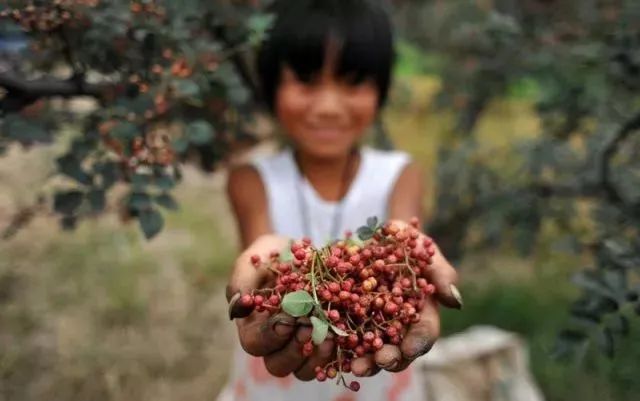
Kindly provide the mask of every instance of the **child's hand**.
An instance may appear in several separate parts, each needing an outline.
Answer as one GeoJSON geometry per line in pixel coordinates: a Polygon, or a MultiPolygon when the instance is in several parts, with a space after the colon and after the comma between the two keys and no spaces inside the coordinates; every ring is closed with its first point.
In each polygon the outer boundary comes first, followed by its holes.
{"type": "MultiPolygon", "coordinates": [[[[404,370],[418,357],[428,352],[436,341],[440,334],[440,318],[438,308],[438,303],[451,308],[461,309],[463,304],[461,296],[456,286],[458,277],[456,271],[446,259],[437,247],[434,257],[434,262],[430,268],[429,282],[436,286],[436,297],[428,297],[426,305],[420,314],[421,318],[419,322],[411,325],[402,343],[398,346],[387,344],[373,356],[368,355],[357,359],[352,362],[353,373],[359,376],[369,376],[378,372],[381,368],[393,372],[404,370]]],[[[407,223],[395,220],[394,224],[401,228],[406,227],[407,223]]],[[[424,241],[416,241],[420,244],[424,241]]]]}
{"type": "Polygon", "coordinates": [[[273,235],[265,235],[256,240],[237,260],[227,287],[227,298],[229,302],[229,316],[236,319],[240,344],[247,353],[264,358],[266,369],[275,376],[283,377],[293,373],[301,380],[310,380],[315,377],[314,366],[321,366],[331,361],[334,355],[334,344],[331,336],[308,357],[303,356],[300,350],[303,344],[310,340],[312,331],[308,318],[296,319],[282,312],[270,317],[268,312],[256,312],[242,307],[238,301],[241,294],[246,294],[255,289],[274,286],[275,275],[267,269],[256,269],[251,263],[251,255],[258,255],[266,259],[273,249],[283,249],[289,245],[289,238],[273,235]]]}

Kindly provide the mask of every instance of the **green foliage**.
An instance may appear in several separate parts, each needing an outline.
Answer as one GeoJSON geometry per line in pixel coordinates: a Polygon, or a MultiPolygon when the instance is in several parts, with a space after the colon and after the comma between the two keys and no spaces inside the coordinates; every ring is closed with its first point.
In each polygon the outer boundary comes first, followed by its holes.
{"type": "Polygon", "coordinates": [[[151,239],[162,228],[162,217],[149,207],[149,197],[168,210],[178,207],[167,193],[180,179],[181,162],[198,160],[206,171],[212,170],[236,142],[248,140],[246,124],[252,121],[255,86],[246,61],[248,55],[268,31],[273,18],[261,11],[262,2],[216,0],[158,1],[94,1],[37,2],[16,0],[0,2],[0,34],[22,32],[27,46],[11,54],[0,71],[0,86],[6,93],[0,100],[0,150],[15,142],[28,146],[39,143],[58,143],[64,123],[81,128],[81,132],[57,161],[57,173],[72,180],[78,192],[87,194],[91,208],[79,208],[77,196],[72,206],[65,200],[54,209],[61,213],[62,221],[76,220],[105,211],[105,200],[114,184],[122,183],[148,195],[136,194],[131,202],[121,202],[124,208],[121,215],[139,219],[145,235],[151,239]],[[69,98],[93,97],[98,103],[86,112],[66,109],[52,100],[58,97],[69,98]]]}
{"type": "Polygon", "coordinates": [[[457,120],[451,140],[439,152],[436,219],[427,227],[448,256],[455,259],[472,249],[495,247],[501,243],[513,244],[526,258],[537,246],[542,229],[552,229],[559,243],[572,244],[567,250],[590,258],[592,267],[574,276],[573,283],[584,292],[572,306],[569,326],[558,338],[556,355],[571,356],[588,344],[597,344],[606,355],[613,356],[617,345],[628,335],[629,320],[636,318],[637,298],[628,295],[640,281],[640,131],[640,66],[637,55],[640,50],[640,30],[637,25],[638,7],[634,2],[600,2],[596,1],[536,2],[536,6],[525,7],[519,1],[504,0],[472,4],[466,1],[407,1],[398,13],[402,35],[443,60],[443,87],[436,106],[455,110],[457,120]],[[515,94],[529,96],[542,123],[540,135],[522,140],[506,138],[500,147],[484,143],[475,129],[494,100],[515,94]],[[421,24],[414,24],[416,18],[422,18],[421,24]]]}
{"type": "Polygon", "coordinates": [[[292,316],[297,317],[306,316],[313,310],[315,303],[313,299],[309,293],[305,291],[301,290],[286,294],[283,298],[282,303],[282,307],[285,312],[292,316]]]}
{"type": "Polygon", "coordinates": [[[329,324],[326,320],[320,319],[314,316],[310,318],[313,328],[312,335],[312,339],[315,345],[319,345],[325,340],[328,334],[329,324]]]}

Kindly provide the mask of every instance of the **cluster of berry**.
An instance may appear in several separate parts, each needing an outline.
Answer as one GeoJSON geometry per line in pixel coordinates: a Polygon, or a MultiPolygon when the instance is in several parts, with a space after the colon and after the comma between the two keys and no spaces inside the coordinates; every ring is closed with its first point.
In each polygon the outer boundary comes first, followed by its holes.
{"type": "Polygon", "coordinates": [[[426,280],[435,250],[433,240],[419,232],[417,219],[412,219],[411,225],[402,229],[392,224],[378,225],[376,218],[368,220],[369,225],[358,230],[362,241],[358,242],[350,238],[319,249],[313,248],[309,239],[293,242],[290,248],[290,257],[283,257],[277,252],[273,251],[266,261],[255,255],[250,260],[257,269],[268,269],[276,275],[275,286],[254,291],[250,294],[243,294],[238,301],[245,308],[276,313],[282,310],[295,317],[310,316],[313,327],[312,340],[303,345],[301,351],[306,357],[314,353],[314,346],[323,342],[331,329],[336,336],[337,351],[335,360],[325,366],[316,366],[316,379],[320,381],[336,378],[346,386],[357,392],[360,383],[354,382],[347,384],[342,374],[349,373],[352,360],[381,349],[386,344],[400,344],[410,324],[418,322],[427,297],[434,294],[436,288],[426,280]]]}

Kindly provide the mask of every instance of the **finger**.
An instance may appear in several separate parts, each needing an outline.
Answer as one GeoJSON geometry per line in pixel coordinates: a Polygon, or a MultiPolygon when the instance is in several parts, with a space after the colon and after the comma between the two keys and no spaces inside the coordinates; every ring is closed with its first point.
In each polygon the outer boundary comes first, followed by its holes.
{"type": "Polygon", "coordinates": [[[302,367],[295,372],[295,376],[300,380],[307,381],[314,379],[316,375],[315,370],[316,367],[324,367],[334,359],[335,344],[332,338],[328,338],[315,348],[314,352],[302,366],[302,367]]]}
{"type": "Polygon", "coordinates": [[[264,267],[257,268],[252,265],[251,258],[254,255],[258,255],[263,260],[268,260],[270,252],[275,250],[280,251],[283,246],[287,243],[282,237],[270,236],[263,236],[259,238],[239,256],[234,265],[226,290],[226,296],[229,303],[229,315],[230,319],[248,316],[252,312],[252,308],[248,308],[242,305],[238,302],[242,294],[250,293],[252,290],[263,287],[265,283],[274,278],[273,273],[268,269],[264,267]]]}
{"type": "Polygon", "coordinates": [[[389,344],[385,344],[382,348],[375,353],[375,361],[377,365],[381,368],[385,370],[391,371],[395,371],[402,359],[402,354],[399,347],[395,345],[389,344]]]}
{"type": "Polygon", "coordinates": [[[404,339],[400,345],[400,349],[404,358],[409,360],[413,360],[429,351],[439,336],[440,334],[440,320],[437,302],[431,297],[427,297],[424,308],[420,313],[420,320],[410,326],[404,339]]]}
{"type": "Polygon", "coordinates": [[[436,287],[436,295],[439,301],[444,305],[451,308],[462,309],[463,305],[463,299],[456,285],[458,278],[458,274],[454,267],[450,264],[441,252],[438,247],[434,245],[435,251],[433,258],[433,263],[424,270],[428,281],[436,287]]]}
{"type": "Polygon", "coordinates": [[[356,376],[361,377],[366,377],[374,375],[380,371],[380,367],[376,366],[375,357],[373,354],[367,354],[362,357],[358,357],[352,361],[351,366],[352,373],[356,376]]]}
{"type": "Polygon", "coordinates": [[[295,319],[284,313],[280,313],[270,317],[268,312],[256,312],[247,317],[236,321],[240,343],[243,349],[248,353],[254,356],[263,356],[268,355],[281,349],[288,343],[295,332],[296,328],[295,319]]]}
{"type": "Polygon", "coordinates": [[[298,370],[305,362],[307,358],[302,353],[302,345],[311,339],[312,328],[307,327],[299,327],[291,340],[280,350],[264,357],[264,362],[267,369],[272,375],[279,377],[283,377],[298,370]]]}

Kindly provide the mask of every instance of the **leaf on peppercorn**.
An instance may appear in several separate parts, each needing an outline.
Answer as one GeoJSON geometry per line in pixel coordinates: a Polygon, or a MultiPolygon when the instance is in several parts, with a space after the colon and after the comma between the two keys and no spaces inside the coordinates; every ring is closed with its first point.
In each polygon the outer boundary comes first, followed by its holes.
{"type": "Polygon", "coordinates": [[[373,237],[374,233],[374,232],[370,227],[366,226],[361,227],[357,229],[357,234],[359,238],[363,241],[365,241],[373,237]]]}
{"type": "Polygon", "coordinates": [[[307,291],[300,290],[285,295],[282,301],[282,307],[285,312],[294,317],[298,317],[305,316],[312,310],[314,305],[314,301],[311,295],[307,291]]]}
{"type": "Polygon", "coordinates": [[[349,335],[348,333],[343,330],[339,328],[334,325],[330,325],[330,326],[334,333],[340,336],[344,337],[349,335]]]}
{"type": "Polygon", "coordinates": [[[292,246],[293,242],[291,239],[288,244],[280,253],[280,261],[283,262],[289,262],[293,261],[294,257],[294,256],[291,250],[291,244],[292,246]]]}
{"type": "Polygon", "coordinates": [[[328,334],[328,330],[329,326],[329,323],[314,316],[310,318],[313,328],[312,335],[312,339],[315,345],[319,345],[325,340],[328,334]]]}
{"type": "Polygon", "coordinates": [[[378,220],[377,216],[372,216],[367,219],[367,225],[373,232],[376,229],[378,224],[378,220]]]}

